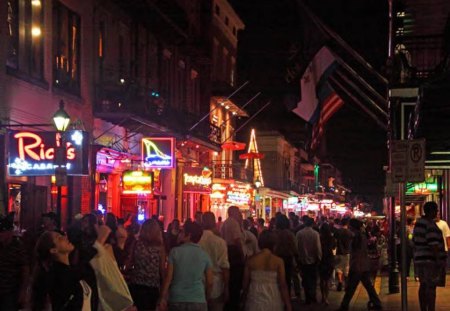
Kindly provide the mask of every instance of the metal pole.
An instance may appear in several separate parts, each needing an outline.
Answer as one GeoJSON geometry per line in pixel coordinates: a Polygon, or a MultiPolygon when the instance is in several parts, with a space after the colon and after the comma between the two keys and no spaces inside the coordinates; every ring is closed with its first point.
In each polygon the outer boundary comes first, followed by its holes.
{"type": "Polygon", "coordinates": [[[62,210],[62,188],[61,186],[57,186],[57,194],[56,207],[57,221],[58,229],[61,229],[62,224],[61,219],[62,221],[62,214],[61,216],[62,210]]]}
{"type": "MultiPolygon", "coordinates": [[[[395,213],[395,197],[390,197],[390,236],[389,240],[390,246],[390,258],[389,281],[389,293],[399,293],[399,274],[397,262],[397,258],[395,240],[396,236],[395,213]]],[[[395,120],[395,110],[398,105],[394,105],[390,97],[390,89],[387,94],[389,115],[388,133],[389,149],[389,169],[392,168],[391,158],[392,148],[392,140],[396,138],[396,129],[394,124],[395,120]]],[[[393,64],[393,0],[388,0],[389,11],[388,16],[389,20],[388,41],[388,58],[387,65],[392,72],[393,64]]],[[[392,82],[392,75],[389,79],[389,87],[392,82]]]]}
{"type": "Polygon", "coordinates": [[[402,311],[407,311],[407,279],[406,279],[408,271],[406,271],[406,255],[407,251],[406,246],[407,241],[406,230],[406,218],[405,195],[405,189],[406,183],[400,183],[399,186],[400,205],[401,217],[401,228],[400,232],[401,236],[401,291],[401,301],[402,311]]]}

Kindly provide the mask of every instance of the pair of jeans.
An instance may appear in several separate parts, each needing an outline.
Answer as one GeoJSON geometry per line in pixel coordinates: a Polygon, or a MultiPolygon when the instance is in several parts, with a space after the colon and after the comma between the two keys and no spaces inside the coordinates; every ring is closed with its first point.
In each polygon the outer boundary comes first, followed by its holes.
{"type": "Polygon", "coordinates": [[[228,245],[228,256],[230,265],[229,278],[229,299],[225,306],[225,310],[234,311],[239,309],[241,291],[242,287],[243,275],[245,266],[244,259],[242,256],[242,251],[236,246],[232,245],[228,245]]]}
{"type": "Polygon", "coordinates": [[[370,279],[370,271],[359,272],[357,271],[352,271],[351,268],[348,277],[347,285],[344,297],[341,304],[341,310],[348,310],[349,305],[359,283],[360,281],[365,288],[368,294],[370,302],[376,307],[381,307],[381,302],[377,293],[376,292],[370,279]]]}
{"type": "Polygon", "coordinates": [[[159,297],[159,288],[151,287],[143,285],[135,284],[130,284],[129,289],[134,302],[138,310],[139,311],[154,310],[156,309],[157,301],[159,297]]]}
{"type": "Polygon", "coordinates": [[[305,301],[306,303],[310,303],[317,302],[316,295],[317,286],[318,268],[318,264],[306,264],[301,266],[302,276],[302,284],[304,289],[305,295],[305,301]]]}

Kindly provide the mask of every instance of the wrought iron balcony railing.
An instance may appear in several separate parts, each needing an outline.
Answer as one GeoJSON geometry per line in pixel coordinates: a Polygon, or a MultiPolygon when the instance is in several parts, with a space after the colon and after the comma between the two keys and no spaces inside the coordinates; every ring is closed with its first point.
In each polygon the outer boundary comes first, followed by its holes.
{"type": "Polygon", "coordinates": [[[212,163],[213,171],[213,177],[221,179],[233,179],[247,182],[252,183],[253,181],[253,171],[250,169],[245,167],[244,163],[233,163],[230,161],[216,161],[212,163]]]}
{"type": "MultiPolygon", "coordinates": [[[[162,97],[158,96],[152,96],[152,91],[133,84],[122,85],[118,84],[104,84],[96,86],[96,103],[94,109],[94,113],[131,113],[180,133],[187,133],[185,132],[202,117],[184,109],[181,109],[168,105],[162,97]]],[[[205,120],[197,125],[190,134],[216,144],[221,144],[221,129],[205,120]]]]}

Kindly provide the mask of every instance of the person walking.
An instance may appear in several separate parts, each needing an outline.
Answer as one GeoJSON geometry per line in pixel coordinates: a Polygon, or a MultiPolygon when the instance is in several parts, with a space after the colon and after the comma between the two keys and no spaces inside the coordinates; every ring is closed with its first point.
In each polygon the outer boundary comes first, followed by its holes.
{"type": "Polygon", "coordinates": [[[271,231],[263,231],[260,236],[258,241],[261,251],[247,261],[244,272],[243,285],[243,292],[241,298],[241,302],[246,304],[243,309],[247,311],[271,311],[282,310],[291,311],[292,307],[285,278],[284,264],[282,258],[276,256],[272,253],[275,246],[277,237],[275,233],[271,231]]]}
{"type": "Polygon", "coordinates": [[[299,231],[296,236],[298,244],[299,257],[300,261],[302,276],[302,283],[305,293],[305,304],[317,303],[316,295],[317,279],[318,265],[322,258],[322,252],[319,233],[313,229],[314,220],[308,217],[304,219],[304,228],[299,231]]]}
{"type": "Polygon", "coordinates": [[[348,228],[349,218],[345,217],[340,221],[340,225],[335,234],[335,237],[337,241],[336,260],[336,265],[335,269],[336,271],[338,284],[337,285],[337,291],[341,291],[344,287],[345,281],[348,276],[349,271],[350,257],[350,247],[353,236],[353,234],[348,228]]]}
{"type": "Polygon", "coordinates": [[[165,247],[163,241],[162,234],[159,223],[152,219],[148,219],[142,224],[138,240],[134,243],[129,259],[128,267],[126,268],[125,273],[130,292],[138,310],[155,310],[160,291],[161,280],[164,279],[165,271],[165,247]]]}
{"type": "Polygon", "coordinates": [[[230,274],[229,289],[230,297],[225,307],[228,310],[232,311],[238,309],[239,305],[239,298],[242,286],[242,279],[244,270],[245,258],[244,246],[245,242],[245,235],[242,226],[242,218],[240,210],[237,206],[230,206],[228,209],[228,217],[224,222],[221,229],[221,235],[227,245],[229,262],[230,264],[230,274]]]}
{"type": "Polygon", "coordinates": [[[350,261],[350,265],[348,278],[348,282],[342,302],[338,311],[345,311],[349,310],[349,305],[359,283],[360,281],[368,292],[370,309],[375,310],[381,310],[382,308],[381,302],[377,293],[376,292],[370,279],[370,266],[367,247],[367,238],[366,234],[363,230],[363,226],[362,222],[354,218],[349,220],[349,229],[353,232],[354,236],[351,243],[350,261]]]}
{"type": "Polygon", "coordinates": [[[328,223],[323,223],[320,229],[320,239],[322,251],[322,259],[319,265],[320,287],[322,298],[322,303],[328,305],[329,284],[334,268],[334,264],[335,258],[334,251],[336,248],[336,241],[332,234],[330,226],[328,223]]]}
{"type": "Polygon", "coordinates": [[[274,232],[277,238],[274,250],[274,254],[283,259],[284,264],[286,281],[288,288],[288,293],[291,294],[291,285],[293,276],[296,272],[296,264],[299,256],[297,246],[297,242],[295,237],[291,230],[289,229],[290,225],[289,220],[284,214],[279,214],[275,216],[276,222],[276,228],[274,232]]]}
{"type": "Polygon", "coordinates": [[[435,311],[436,289],[437,286],[442,286],[442,279],[445,279],[445,273],[446,255],[444,241],[441,230],[437,226],[435,221],[438,211],[438,207],[435,202],[429,201],[424,204],[423,208],[424,212],[424,216],[417,220],[413,233],[414,251],[414,255],[415,265],[420,284],[418,293],[420,306],[420,311],[435,311]]]}
{"type": "Polygon", "coordinates": [[[207,253],[203,251],[197,243],[200,241],[203,232],[201,227],[197,222],[185,222],[183,230],[180,234],[182,244],[172,249],[169,255],[166,275],[161,292],[159,306],[160,310],[181,311],[187,310],[194,311],[205,311],[208,309],[207,304],[211,294],[213,274],[211,261],[207,253]]]}
{"type": "Polygon", "coordinates": [[[215,216],[212,212],[205,212],[202,217],[202,222],[204,231],[199,243],[200,247],[209,255],[212,264],[213,278],[211,294],[208,303],[208,310],[213,311],[222,311],[224,307],[225,302],[228,301],[229,293],[229,269],[230,265],[228,259],[228,254],[226,242],[220,237],[215,234],[216,229],[215,216]]]}

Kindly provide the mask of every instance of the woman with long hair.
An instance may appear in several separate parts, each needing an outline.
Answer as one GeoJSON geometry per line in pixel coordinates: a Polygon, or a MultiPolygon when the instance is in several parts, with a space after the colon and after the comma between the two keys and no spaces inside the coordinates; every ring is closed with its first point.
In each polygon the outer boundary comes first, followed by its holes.
{"type": "Polygon", "coordinates": [[[142,225],[138,239],[132,247],[127,270],[125,271],[131,294],[138,310],[154,310],[160,293],[161,280],[163,280],[165,271],[165,249],[162,234],[159,223],[156,220],[148,219],[142,225]]]}
{"type": "Polygon", "coordinates": [[[91,311],[91,296],[92,290],[84,280],[80,279],[80,275],[73,270],[69,263],[69,254],[74,250],[74,246],[68,241],[67,237],[57,232],[51,231],[46,231],[40,237],[37,242],[35,250],[37,260],[32,288],[33,292],[32,299],[32,310],[40,311],[46,309],[49,300],[51,304],[52,310],[62,310],[91,311]]]}
{"type": "Polygon", "coordinates": [[[329,305],[328,299],[329,289],[328,284],[333,272],[334,268],[334,251],[337,245],[336,240],[333,236],[331,230],[330,225],[325,222],[320,228],[320,239],[322,251],[322,258],[319,265],[320,284],[320,288],[322,297],[322,303],[329,305]]]}

